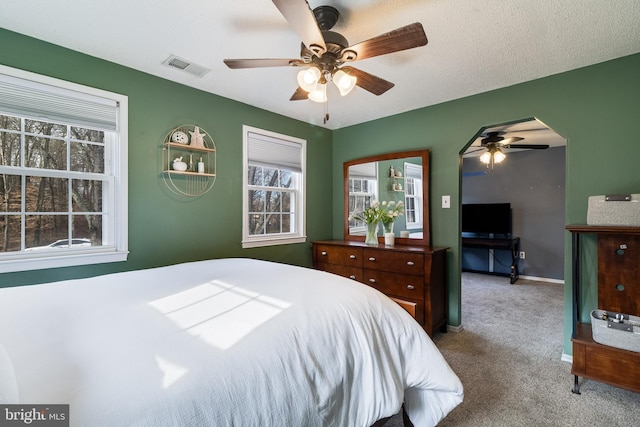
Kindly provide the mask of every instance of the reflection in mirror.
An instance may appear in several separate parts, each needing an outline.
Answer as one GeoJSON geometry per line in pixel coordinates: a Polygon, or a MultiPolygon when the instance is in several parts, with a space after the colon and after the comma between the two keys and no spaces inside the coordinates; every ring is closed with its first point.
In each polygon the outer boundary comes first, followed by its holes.
{"type": "MultiPolygon", "coordinates": [[[[365,222],[353,218],[353,214],[359,214],[372,205],[373,201],[384,202],[388,208],[390,202],[397,206],[400,201],[404,205],[403,214],[397,217],[393,223],[393,230],[397,242],[424,245],[429,245],[429,225],[427,183],[423,177],[428,177],[428,149],[403,153],[394,153],[346,162],[344,166],[345,180],[345,240],[363,240],[367,230],[365,222]]],[[[384,231],[381,226],[377,236],[383,236],[384,231]]]]}

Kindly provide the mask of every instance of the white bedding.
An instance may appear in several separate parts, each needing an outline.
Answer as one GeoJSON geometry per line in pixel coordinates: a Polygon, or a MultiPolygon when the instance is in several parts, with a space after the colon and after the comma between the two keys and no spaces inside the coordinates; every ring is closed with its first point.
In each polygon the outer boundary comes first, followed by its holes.
{"type": "Polygon", "coordinates": [[[0,340],[12,361],[21,404],[70,404],[71,426],[337,426],[369,426],[379,419],[398,413],[404,400],[407,412],[416,427],[434,425],[463,400],[462,385],[425,332],[404,310],[378,291],[351,280],[315,270],[250,259],[220,259],[41,285],[0,289],[0,340]]]}

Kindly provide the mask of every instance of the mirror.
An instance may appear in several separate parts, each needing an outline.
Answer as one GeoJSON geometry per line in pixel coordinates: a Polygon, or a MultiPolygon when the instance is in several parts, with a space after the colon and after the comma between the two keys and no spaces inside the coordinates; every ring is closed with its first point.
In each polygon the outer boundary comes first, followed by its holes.
{"type": "MultiPolygon", "coordinates": [[[[349,218],[353,212],[358,213],[369,206],[373,200],[381,201],[402,201],[404,205],[404,212],[394,223],[395,244],[430,246],[429,195],[429,150],[416,150],[384,154],[348,161],[343,164],[344,192],[344,240],[365,241],[366,225],[361,221],[349,218]]],[[[384,242],[383,233],[380,228],[378,235],[379,242],[384,242]]]]}

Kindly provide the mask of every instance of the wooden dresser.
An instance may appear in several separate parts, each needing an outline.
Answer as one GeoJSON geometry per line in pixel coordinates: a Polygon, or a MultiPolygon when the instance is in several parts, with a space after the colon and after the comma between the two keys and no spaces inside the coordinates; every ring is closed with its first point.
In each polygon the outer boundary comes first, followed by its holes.
{"type": "Polygon", "coordinates": [[[446,333],[447,323],[446,252],[447,248],[435,248],[424,246],[416,246],[396,245],[388,248],[383,244],[372,246],[356,241],[329,240],[313,242],[313,260],[315,268],[359,281],[375,288],[392,298],[412,314],[431,337],[436,327],[446,333]]]}
{"type": "Polygon", "coordinates": [[[640,316],[640,227],[621,227],[573,225],[565,227],[572,233],[573,295],[573,353],[572,374],[574,374],[574,385],[573,392],[579,394],[578,376],[593,379],[640,393],[640,353],[625,350],[597,343],[593,340],[591,324],[581,322],[588,313],[581,313],[581,292],[586,290],[581,284],[581,263],[595,261],[591,259],[582,259],[580,238],[581,234],[593,234],[597,236],[597,285],[598,307],[591,307],[618,313],[640,316]]]}

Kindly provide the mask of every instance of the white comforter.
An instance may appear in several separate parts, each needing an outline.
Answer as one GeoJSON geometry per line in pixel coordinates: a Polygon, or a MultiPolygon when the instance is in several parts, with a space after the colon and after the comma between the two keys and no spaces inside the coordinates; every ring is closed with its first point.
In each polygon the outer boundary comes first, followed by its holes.
{"type": "Polygon", "coordinates": [[[21,403],[38,404],[69,403],[71,426],[337,426],[370,426],[377,420],[398,413],[404,400],[408,414],[417,427],[434,425],[463,400],[462,385],[425,332],[404,310],[379,292],[361,284],[320,271],[250,259],[220,259],[41,285],[0,289],[0,340],[12,360],[21,403]]]}

